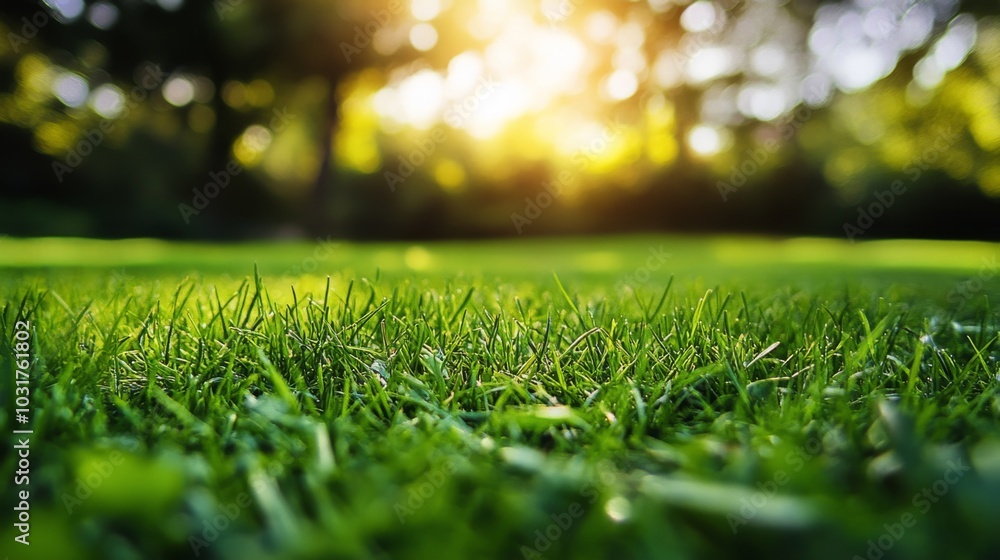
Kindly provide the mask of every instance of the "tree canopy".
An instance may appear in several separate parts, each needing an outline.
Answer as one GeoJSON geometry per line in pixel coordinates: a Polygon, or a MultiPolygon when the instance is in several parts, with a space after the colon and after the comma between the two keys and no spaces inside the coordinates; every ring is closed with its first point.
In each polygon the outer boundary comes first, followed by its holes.
{"type": "Polygon", "coordinates": [[[972,216],[994,216],[1000,194],[1000,25],[993,2],[945,0],[747,1],[445,0],[135,1],[46,0],[11,4],[0,10],[0,28],[7,39],[0,48],[0,132],[7,138],[8,179],[0,189],[0,204],[12,210],[6,233],[219,237],[331,232],[362,237],[476,235],[618,230],[634,228],[739,229],[836,234],[858,205],[899,183],[907,190],[893,219],[879,221],[886,234],[928,235],[931,216],[948,224],[941,235],[969,236],[961,227],[972,216]]]}

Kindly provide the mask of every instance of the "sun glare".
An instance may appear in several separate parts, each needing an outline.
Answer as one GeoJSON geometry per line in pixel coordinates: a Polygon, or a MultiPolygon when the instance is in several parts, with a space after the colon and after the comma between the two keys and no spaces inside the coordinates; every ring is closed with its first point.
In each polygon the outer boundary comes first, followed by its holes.
{"type": "Polygon", "coordinates": [[[688,142],[692,150],[696,153],[702,156],[711,156],[723,150],[724,138],[721,132],[713,127],[705,125],[698,125],[691,130],[688,136],[688,142]]]}
{"type": "MultiPolygon", "coordinates": [[[[642,85],[655,70],[646,50],[648,38],[643,21],[567,1],[541,2],[526,0],[480,0],[458,7],[442,0],[410,0],[408,17],[398,25],[418,57],[384,73],[376,89],[346,93],[369,107],[377,119],[369,133],[373,141],[407,153],[433,129],[455,130],[477,142],[449,144],[435,157],[433,177],[445,190],[461,189],[466,172],[447,159],[460,159],[486,173],[509,173],[511,159],[542,161],[559,167],[582,166],[589,174],[634,163],[642,154],[642,132],[613,124],[620,104],[640,97],[642,85]],[[447,36],[439,32],[444,29],[462,29],[447,36]],[[461,26],[447,18],[460,17],[461,26]]],[[[670,162],[675,156],[672,118],[665,129],[648,132],[652,142],[646,161],[652,164],[670,162]]],[[[693,14],[702,26],[709,15],[700,7],[693,14]]],[[[399,32],[384,32],[376,37],[392,36],[399,32]]]]}
{"type": "MultiPolygon", "coordinates": [[[[497,136],[519,119],[549,110],[571,96],[585,93],[590,84],[591,59],[586,42],[577,37],[571,27],[555,25],[530,2],[503,0],[480,0],[477,12],[469,21],[472,38],[485,38],[484,45],[471,41],[469,49],[452,58],[444,69],[417,68],[409,75],[397,76],[375,95],[373,103],[378,114],[392,124],[424,129],[439,123],[464,131],[476,138],[487,139],[497,136]],[[489,21],[492,33],[476,27],[476,21],[489,21]]],[[[432,52],[439,42],[438,34],[429,22],[440,16],[441,4],[438,0],[412,0],[411,11],[415,20],[409,35],[411,45],[420,52],[432,52]]],[[[607,77],[605,81],[606,98],[625,99],[635,92],[638,82],[632,70],[622,70],[607,77]]],[[[588,23],[589,34],[604,37],[615,34],[616,26],[614,17],[604,12],[588,23]]]]}

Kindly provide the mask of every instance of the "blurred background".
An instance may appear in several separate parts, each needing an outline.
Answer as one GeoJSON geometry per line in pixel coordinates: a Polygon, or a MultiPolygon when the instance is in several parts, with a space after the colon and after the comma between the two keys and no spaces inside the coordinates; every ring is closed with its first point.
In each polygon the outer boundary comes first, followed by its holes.
{"type": "Polygon", "coordinates": [[[995,0],[698,0],[97,0],[8,0],[0,10],[0,159],[0,234],[19,236],[154,237],[222,240],[330,235],[354,239],[412,239],[627,232],[747,232],[786,235],[1000,239],[1000,20],[995,0]]]}

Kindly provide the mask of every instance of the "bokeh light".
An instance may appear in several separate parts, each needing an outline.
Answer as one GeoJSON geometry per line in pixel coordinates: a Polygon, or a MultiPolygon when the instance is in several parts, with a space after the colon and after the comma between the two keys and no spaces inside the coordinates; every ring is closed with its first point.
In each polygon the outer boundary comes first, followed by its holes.
{"type": "Polygon", "coordinates": [[[188,104],[194,99],[195,93],[195,87],[191,80],[187,76],[181,75],[174,75],[165,84],[162,91],[165,100],[172,105],[176,107],[182,107],[188,104]]]}
{"type": "Polygon", "coordinates": [[[117,22],[119,17],[119,10],[115,5],[109,2],[100,1],[91,5],[87,12],[87,18],[90,23],[97,28],[103,30],[111,29],[117,22]]]}
{"type": "Polygon", "coordinates": [[[411,43],[416,50],[426,52],[434,48],[438,41],[438,33],[434,26],[427,23],[419,23],[412,28],[409,35],[411,43]]]}
{"type": "Polygon", "coordinates": [[[70,22],[74,21],[81,16],[86,6],[83,0],[44,0],[44,3],[52,9],[61,18],[65,21],[70,22]]]}
{"type": "Polygon", "coordinates": [[[349,0],[335,5],[296,0],[267,9],[248,5],[204,12],[181,0],[157,0],[133,5],[107,1],[45,0],[55,15],[52,25],[87,36],[56,47],[41,34],[29,47],[14,44],[4,55],[11,72],[10,88],[0,96],[0,121],[28,131],[37,152],[63,158],[102,118],[122,121],[105,149],[142,150],[127,141],[134,134],[170,146],[179,162],[231,156],[270,192],[293,201],[343,172],[351,185],[378,185],[418,148],[432,143],[402,187],[414,198],[513,196],[560,177],[566,188],[557,205],[585,207],[587,197],[614,190],[636,193],[675,188],[677,177],[727,181],[747,156],[768,146],[768,156],[746,183],[749,190],[794,166],[796,174],[811,170],[840,201],[852,201],[876,188],[886,175],[907,173],[944,129],[963,130],[946,152],[920,168],[923,177],[945,177],[996,197],[998,190],[994,158],[1000,147],[1000,23],[953,0],[851,0],[811,3],[723,0],[637,0],[630,2],[543,0],[400,0],[349,0]],[[267,52],[248,62],[237,52],[219,52],[211,65],[180,48],[136,55],[117,46],[132,40],[123,28],[145,9],[174,24],[200,13],[226,44],[233,37],[259,40],[267,52]],[[288,107],[305,116],[281,132],[268,126],[275,113],[288,107]],[[144,64],[164,64],[158,83],[146,83],[144,64]],[[273,13],[275,26],[266,34],[249,23],[268,21],[273,13]]]}
{"type": "Polygon", "coordinates": [[[57,99],[67,106],[73,108],[81,107],[87,100],[89,92],[87,81],[83,77],[78,74],[70,72],[65,72],[57,75],[53,82],[53,91],[57,99]]]}
{"type": "Polygon", "coordinates": [[[103,118],[112,119],[118,118],[122,113],[125,107],[125,98],[121,90],[116,86],[109,84],[104,84],[95,89],[91,94],[88,103],[89,107],[95,112],[103,118]]]}

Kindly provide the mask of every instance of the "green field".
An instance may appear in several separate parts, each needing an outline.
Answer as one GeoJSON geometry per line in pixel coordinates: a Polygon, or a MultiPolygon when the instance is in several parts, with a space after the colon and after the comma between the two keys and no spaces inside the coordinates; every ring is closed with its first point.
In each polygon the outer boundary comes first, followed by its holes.
{"type": "Polygon", "coordinates": [[[999,244],[908,241],[849,243],[830,239],[634,238],[374,245],[323,242],[245,245],[181,245],[156,241],[0,240],[0,427],[10,440],[0,451],[4,488],[1,557],[19,558],[366,558],[376,559],[569,558],[993,558],[1000,547],[1000,311],[999,244]],[[29,424],[16,423],[18,353],[29,354],[29,424]],[[19,491],[30,490],[30,546],[16,544],[19,491]],[[17,429],[30,434],[30,483],[18,485],[17,429]]]}

